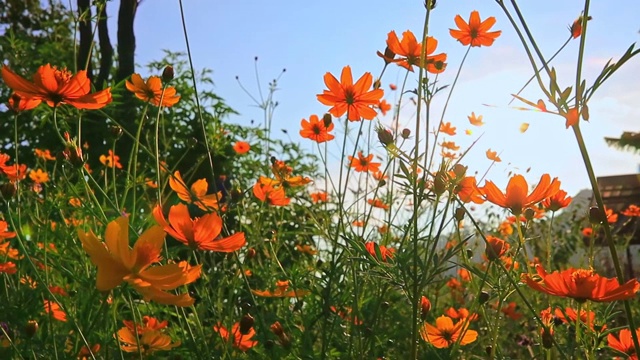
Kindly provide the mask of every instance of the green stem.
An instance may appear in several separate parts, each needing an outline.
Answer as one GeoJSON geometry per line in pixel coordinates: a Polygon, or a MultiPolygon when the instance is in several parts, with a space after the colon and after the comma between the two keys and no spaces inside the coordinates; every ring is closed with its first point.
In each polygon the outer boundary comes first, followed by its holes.
{"type": "MultiPolygon", "coordinates": [[[[595,200],[600,212],[600,218],[606,219],[606,214],[604,208],[604,204],[598,184],[582,134],[579,127],[579,122],[572,127],[589,177],[595,200]]],[[[620,284],[624,284],[624,277],[611,231],[608,221],[604,220],[601,225],[604,230],[605,236],[618,281],[620,284]]],[[[634,319],[630,304],[630,300],[624,300],[623,302],[628,323],[631,333],[636,353],[640,347],[634,319]]]]}

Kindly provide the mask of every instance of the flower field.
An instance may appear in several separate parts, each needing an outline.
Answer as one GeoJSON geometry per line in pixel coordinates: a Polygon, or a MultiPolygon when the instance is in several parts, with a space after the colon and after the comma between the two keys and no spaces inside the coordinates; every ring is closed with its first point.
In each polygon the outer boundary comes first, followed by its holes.
{"type": "MultiPolygon", "coordinates": [[[[296,129],[283,130],[286,138],[273,135],[279,76],[257,95],[248,94],[264,117],[248,127],[227,121],[236,112],[204,84],[211,84],[210,72],[194,69],[190,49],[184,55],[168,52],[164,60],[150,63],[147,70],[119,76],[113,68],[100,83],[97,69],[105,57],[104,46],[91,47],[84,63],[60,41],[50,59],[41,46],[37,56],[27,56],[28,43],[13,32],[0,42],[0,48],[16,50],[3,58],[0,87],[2,134],[0,153],[0,275],[4,284],[0,305],[0,359],[638,359],[640,328],[639,283],[630,259],[640,223],[640,198],[611,207],[603,195],[581,129],[601,120],[590,116],[590,100],[606,96],[605,83],[640,52],[633,45],[607,63],[595,79],[583,78],[591,14],[587,0],[581,14],[556,33],[567,41],[556,51],[575,51],[571,71],[564,73],[542,51],[516,1],[497,1],[493,9],[510,21],[499,23],[493,15],[472,11],[451,18],[447,42],[430,35],[430,19],[438,15],[434,0],[415,5],[424,16],[424,29],[389,29],[377,50],[378,68],[363,72],[347,64],[324,74],[324,87],[306,96],[317,100],[316,112],[296,119],[296,129]],[[503,161],[496,147],[479,149],[475,132],[491,121],[480,107],[463,119],[448,116],[447,108],[457,92],[469,52],[490,51],[506,32],[517,34],[532,80],[513,96],[513,114],[533,113],[562,125],[578,150],[591,187],[589,201],[580,203],[553,173],[532,176],[528,171],[490,172],[503,161]],[[459,60],[446,52],[451,44],[465,49],[459,60]],[[485,173],[476,171],[472,154],[481,154],[485,173]],[[475,138],[468,147],[461,138],[475,138]],[[391,80],[392,70],[402,76],[391,80]]],[[[88,24],[98,31],[107,2],[96,1],[97,18],[71,20],[71,28],[88,24]]]]}

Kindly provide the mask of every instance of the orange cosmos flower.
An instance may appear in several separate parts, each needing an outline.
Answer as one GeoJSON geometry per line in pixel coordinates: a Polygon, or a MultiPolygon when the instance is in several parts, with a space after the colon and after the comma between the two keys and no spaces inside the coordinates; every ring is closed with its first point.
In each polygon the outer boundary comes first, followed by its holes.
{"type": "Polygon", "coordinates": [[[460,268],[457,272],[460,277],[461,280],[467,282],[471,281],[471,274],[468,270],[464,268],[460,268]]]}
{"type": "Polygon", "coordinates": [[[420,306],[421,310],[421,319],[424,321],[426,318],[431,309],[432,305],[430,301],[427,297],[423,296],[421,298],[421,302],[420,306]]]}
{"type": "Polygon", "coordinates": [[[434,37],[426,37],[426,47],[425,52],[426,58],[424,64],[420,64],[420,60],[422,52],[422,43],[418,43],[416,37],[412,32],[407,30],[402,35],[402,40],[399,40],[394,30],[388,33],[387,46],[394,54],[401,56],[401,58],[395,59],[391,59],[378,52],[378,55],[382,57],[387,61],[394,62],[410,71],[413,71],[413,65],[421,67],[426,67],[427,71],[434,73],[440,73],[445,71],[447,56],[444,52],[436,55],[430,56],[436,49],[438,42],[434,37]]]}
{"type": "MultiPolygon", "coordinates": [[[[233,346],[244,352],[248,351],[250,349],[258,344],[258,341],[250,340],[256,333],[252,326],[246,334],[242,334],[240,330],[240,323],[236,322],[232,327],[231,333],[233,336],[233,346]]],[[[213,330],[219,333],[222,338],[226,341],[229,341],[229,331],[219,323],[217,325],[213,326],[213,330]]]]}
{"type": "Polygon", "coordinates": [[[108,224],[105,233],[105,242],[100,241],[92,231],[86,232],[79,228],[78,235],[84,248],[90,257],[91,261],[98,269],[96,286],[99,291],[108,291],[119,285],[122,281],[126,281],[142,294],[146,301],[151,300],[159,303],[180,306],[191,306],[195,301],[187,293],[179,295],[172,294],[167,291],[192,282],[200,277],[201,266],[190,267],[186,262],[167,264],[167,265],[151,267],[152,264],[158,262],[164,245],[164,230],[159,226],[153,226],[142,233],[134,245],[133,249],[129,248],[129,235],[128,218],[121,217],[108,224]]]}
{"type": "Polygon", "coordinates": [[[446,316],[447,316],[453,319],[468,320],[469,322],[474,321],[478,319],[478,314],[470,314],[469,310],[465,308],[461,308],[457,310],[455,308],[451,307],[444,312],[446,316]]]}
{"type": "Polygon", "coordinates": [[[12,238],[16,236],[16,234],[17,233],[8,231],[8,224],[5,220],[0,220],[0,242],[4,241],[6,239],[12,238]]]}
{"type": "Polygon", "coordinates": [[[20,112],[30,110],[36,107],[40,104],[42,100],[38,99],[24,98],[14,92],[10,97],[8,101],[8,107],[15,112],[20,112]]]}
{"type": "Polygon", "coordinates": [[[451,150],[456,151],[460,149],[460,146],[457,146],[454,141],[443,141],[443,143],[441,145],[442,148],[450,149],[451,150]]]}
{"type": "Polygon", "coordinates": [[[179,204],[171,207],[168,217],[170,222],[167,222],[162,212],[161,206],[157,205],[153,211],[153,215],[156,221],[169,235],[193,249],[228,253],[236,251],[246,244],[244,233],[240,232],[225,238],[218,238],[222,229],[223,223],[221,217],[215,212],[209,213],[199,218],[191,219],[188,208],[185,204],[179,204]]]}
{"type": "Polygon", "coordinates": [[[376,243],[372,242],[366,242],[365,245],[366,250],[367,250],[372,257],[377,258],[379,258],[378,257],[376,253],[376,248],[377,246],[381,256],[381,260],[386,262],[387,258],[392,259],[394,255],[395,251],[395,249],[390,247],[388,247],[381,245],[377,245],[376,243]]]}
{"type": "Polygon", "coordinates": [[[499,259],[509,250],[510,246],[508,243],[503,240],[493,236],[486,236],[487,243],[486,244],[485,255],[489,261],[493,261],[499,259]]]}
{"type": "Polygon", "coordinates": [[[467,203],[472,202],[476,204],[481,204],[485,202],[484,198],[482,197],[482,193],[477,186],[475,176],[469,176],[462,179],[456,186],[453,192],[458,195],[461,202],[467,203]]]}
{"type": "Polygon", "coordinates": [[[523,314],[521,313],[516,312],[517,305],[515,302],[511,302],[501,309],[501,312],[511,319],[515,321],[517,321],[522,318],[523,314]]]}
{"type": "Polygon", "coordinates": [[[461,345],[466,345],[476,341],[478,335],[476,331],[468,329],[469,322],[464,320],[458,321],[455,325],[451,318],[444,315],[436,319],[436,323],[435,326],[425,323],[423,328],[421,330],[421,337],[427,342],[437,348],[447,348],[458,342],[461,345]]]}
{"type": "MultiPolygon", "coordinates": [[[[582,30],[583,16],[579,16],[579,18],[575,20],[572,24],[569,29],[571,33],[572,38],[575,39],[581,36],[582,34],[582,30]]],[[[592,18],[593,17],[589,16],[588,15],[587,20],[591,20],[592,18]]]]}
{"type": "Polygon", "coordinates": [[[486,200],[504,208],[510,209],[513,214],[517,216],[521,214],[526,208],[537,203],[546,198],[554,195],[559,190],[560,182],[555,177],[552,181],[549,174],[544,174],[535,189],[529,194],[528,184],[522,175],[514,175],[509,181],[507,186],[506,193],[502,193],[492,181],[485,181],[485,186],[481,189],[485,196],[486,200]]]}
{"type": "Polygon", "coordinates": [[[450,35],[459,41],[465,46],[470,45],[473,47],[487,46],[491,46],[496,38],[500,36],[501,31],[488,32],[488,30],[494,25],[496,21],[495,17],[490,17],[481,22],[478,11],[472,11],[468,23],[464,21],[460,15],[455,16],[455,22],[459,30],[450,29],[450,35]]]}
{"type": "Polygon", "coordinates": [[[121,344],[121,349],[126,352],[136,353],[140,353],[144,356],[147,356],[157,351],[167,351],[180,345],[180,341],[173,343],[171,337],[157,330],[147,331],[140,333],[136,336],[135,332],[126,327],[122,327],[117,333],[118,338],[121,344]]]}
{"type": "Polygon", "coordinates": [[[180,199],[185,202],[194,204],[204,211],[209,211],[212,209],[218,209],[219,207],[218,201],[222,196],[221,192],[211,194],[207,194],[208,188],[208,183],[205,178],[199,179],[192,184],[190,190],[186,185],[186,184],[182,178],[180,172],[176,171],[169,179],[170,188],[175,191],[180,199]]]}
{"type": "Polygon", "coordinates": [[[347,113],[347,117],[349,121],[358,121],[362,119],[372,120],[376,115],[376,111],[371,106],[376,106],[385,92],[381,89],[370,90],[373,80],[372,75],[367,71],[354,85],[351,70],[349,66],[345,66],[342,71],[340,82],[330,73],[326,73],[324,77],[324,81],[328,89],[317,95],[318,100],[323,104],[332,107],[329,111],[334,117],[339,117],[347,113]]]}
{"type": "Polygon", "coordinates": [[[51,155],[50,150],[46,149],[46,150],[37,149],[37,147],[34,151],[35,156],[40,158],[46,161],[55,161],[56,159],[55,157],[51,155]]]}
{"type": "MultiPolygon", "coordinates": [[[[558,308],[555,309],[555,316],[559,319],[566,323],[570,322],[575,323],[577,320],[578,315],[576,311],[572,308],[566,307],[563,313],[562,309],[558,308]]],[[[587,312],[586,310],[582,309],[580,312],[580,317],[581,323],[586,325],[593,330],[596,313],[592,311],[587,312]]]]}
{"type": "Polygon", "coordinates": [[[385,210],[385,211],[389,209],[389,205],[384,203],[381,199],[376,198],[374,199],[368,199],[367,201],[371,206],[385,210]]]}
{"type": "Polygon", "coordinates": [[[447,123],[442,122],[440,126],[439,131],[448,135],[452,136],[456,135],[456,127],[452,127],[450,122],[445,122],[447,123]]]}
{"type": "Polygon", "coordinates": [[[591,227],[587,227],[587,228],[582,229],[582,235],[586,237],[588,237],[592,236],[593,232],[593,229],[591,227]]]}
{"type": "Polygon", "coordinates": [[[482,122],[483,117],[482,115],[476,116],[474,112],[472,112],[472,113],[469,117],[468,115],[468,119],[471,125],[477,126],[481,126],[484,125],[484,122],[482,122]]]}
{"type": "Polygon", "coordinates": [[[246,142],[242,141],[238,141],[234,143],[233,147],[234,151],[238,154],[244,154],[250,151],[250,144],[246,142]]]}
{"type": "Polygon", "coordinates": [[[348,155],[348,159],[350,162],[350,166],[353,167],[356,172],[371,172],[375,173],[375,172],[379,171],[379,167],[382,163],[372,162],[373,154],[369,154],[369,155],[365,157],[362,151],[358,151],[358,159],[348,155]]]}
{"type": "Polygon", "coordinates": [[[54,107],[60,104],[68,104],[80,109],[99,109],[110,103],[113,99],[109,88],[90,94],[91,86],[90,80],[87,78],[86,71],[82,70],[75,75],[64,69],[59,70],[47,64],[39,67],[31,82],[14,73],[6,66],[2,66],[2,76],[6,84],[24,101],[45,101],[49,106],[54,107]]]}
{"type": "Polygon", "coordinates": [[[492,151],[491,149],[488,149],[486,153],[487,158],[495,162],[501,162],[501,158],[498,156],[496,151],[492,151]]]}
{"type": "Polygon", "coordinates": [[[287,297],[296,298],[304,296],[311,292],[307,290],[293,290],[287,291],[290,284],[288,280],[276,281],[276,288],[273,292],[269,290],[251,290],[253,294],[263,297],[280,297],[278,298],[287,297]]]}
{"type": "Polygon", "coordinates": [[[555,296],[568,297],[572,298],[579,302],[584,302],[588,300],[599,302],[609,302],[634,298],[636,293],[640,290],[640,283],[634,279],[630,280],[621,286],[617,279],[601,277],[591,269],[576,269],[572,268],[547,274],[541,264],[536,265],[537,276],[526,274],[521,274],[521,280],[533,289],[542,292],[555,296]]]}
{"type": "Polygon", "coordinates": [[[125,85],[128,90],[134,93],[137,98],[145,102],[149,102],[155,106],[160,106],[160,102],[162,97],[162,106],[166,107],[170,107],[176,104],[179,100],[180,96],[176,94],[176,89],[170,86],[166,87],[163,95],[163,87],[161,78],[157,76],[152,76],[145,82],[139,74],[133,74],[131,77],[131,81],[127,80],[125,85]]]}
{"type": "Polygon", "coordinates": [[[156,318],[149,316],[144,315],[142,319],[142,324],[136,323],[130,320],[123,320],[123,324],[133,333],[137,332],[139,335],[149,331],[155,331],[165,329],[168,325],[168,321],[164,321],[160,322],[156,318]]]}
{"type": "Polygon", "coordinates": [[[67,317],[66,313],[62,310],[58,304],[58,303],[52,301],[46,300],[44,300],[44,309],[46,313],[51,315],[54,319],[62,322],[66,322],[67,321],[67,317]]]}
{"type": "Polygon", "coordinates": [[[263,183],[259,181],[254,185],[253,190],[253,194],[260,200],[274,206],[287,206],[290,202],[290,198],[287,198],[283,186],[275,187],[263,183]]]}
{"type": "Polygon", "coordinates": [[[391,104],[387,103],[385,99],[383,99],[375,106],[379,109],[383,116],[391,109],[391,104]]]}
{"type": "Polygon", "coordinates": [[[100,155],[99,159],[102,164],[107,167],[111,168],[115,167],[122,170],[122,166],[120,162],[119,163],[120,158],[119,156],[114,154],[112,150],[108,150],[108,155],[100,155]]]}
{"type": "MultiPolygon", "coordinates": [[[[628,360],[638,360],[638,355],[635,348],[632,337],[632,333],[628,328],[624,328],[619,331],[617,338],[612,332],[607,335],[608,346],[613,349],[622,353],[628,355],[628,360]]],[[[640,337],[640,327],[636,331],[637,336],[640,337]]]]}
{"type": "Polygon", "coordinates": [[[301,252],[312,256],[318,253],[318,251],[311,246],[310,245],[306,245],[296,244],[296,249],[301,252]]]}
{"type": "Polygon", "coordinates": [[[288,166],[284,161],[280,160],[276,160],[272,159],[272,164],[271,168],[274,175],[275,179],[268,178],[260,175],[259,182],[264,185],[268,185],[274,187],[294,187],[303,186],[311,182],[311,178],[300,176],[301,175],[294,176],[292,175],[293,171],[292,167],[288,166]]]}
{"type": "Polygon", "coordinates": [[[611,209],[606,206],[604,207],[606,218],[607,218],[607,222],[611,224],[615,224],[617,222],[618,218],[618,214],[617,214],[611,209]]]}
{"type": "Polygon", "coordinates": [[[7,262],[5,263],[0,263],[0,274],[3,273],[10,274],[8,275],[14,274],[17,272],[17,268],[14,262],[7,262]]]}
{"type": "Polygon", "coordinates": [[[30,179],[36,183],[41,184],[41,183],[45,183],[49,181],[49,174],[41,169],[36,169],[38,170],[31,170],[29,174],[30,179]]]}
{"type": "Polygon", "coordinates": [[[563,190],[559,190],[556,194],[543,200],[542,205],[544,208],[550,211],[557,211],[569,205],[573,197],[567,196],[567,192],[563,190]]]}
{"type": "Polygon", "coordinates": [[[630,205],[628,208],[621,212],[622,215],[629,217],[640,217],[640,207],[639,207],[635,205],[630,205]]]}
{"type": "Polygon", "coordinates": [[[313,203],[323,202],[327,202],[328,196],[326,192],[315,192],[310,194],[311,198],[313,203]]]}
{"type": "Polygon", "coordinates": [[[331,140],[335,138],[335,136],[328,133],[333,130],[334,126],[332,122],[327,125],[323,119],[319,119],[317,115],[311,115],[308,122],[306,119],[302,119],[301,124],[302,130],[300,130],[300,135],[305,138],[321,143],[331,140]]]}

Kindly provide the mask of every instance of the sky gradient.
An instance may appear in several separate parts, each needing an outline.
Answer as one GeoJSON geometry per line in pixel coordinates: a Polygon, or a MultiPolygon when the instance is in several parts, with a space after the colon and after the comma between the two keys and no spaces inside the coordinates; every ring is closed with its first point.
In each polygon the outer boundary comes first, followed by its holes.
{"type": "MultiPolygon", "coordinates": [[[[276,99],[279,103],[273,122],[276,136],[281,136],[278,129],[288,129],[293,142],[309,143],[298,135],[300,120],[312,114],[322,115],[328,108],[316,101],[316,95],[324,90],[323,75],[329,71],[338,77],[344,65],[350,65],[356,78],[369,71],[377,78],[384,64],[375,52],[384,50],[388,31],[395,30],[399,37],[404,30],[411,30],[420,38],[424,20],[422,1],[226,1],[190,0],[184,2],[185,15],[195,68],[213,68],[214,90],[241,114],[228,120],[247,126],[252,119],[260,120],[263,116],[236,82],[236,75],[255,95],[254,57],[259,57],[258,66],[264,92],[268,81],[278,76],[283,68],[287,70],[280,80],[276,99]]],[[[559,178],[570,195],[589,185],[572,130],[566,130],[561,117],[530,111],[518,111],[507,106],[511,97],[531,76],[532,70],[517,36],[499,7],[492,1],[451,1],[441,0],[432,13],[429,34],[439,40],[437,52],[448,53],[448,69],[438,79],[441,84],[451,84],[466,48],[449,36],[448,28],[455,28],[454,18],[457,13],[467,20],[472,10],[478,10],[482,19],[494,15],[498,21],[492,30],[502,30],[502,34],[490,48],[472,48],[465,63],[444,119],[459,128],[453,140],[464,148],[482,136],[463,163],[483,175],[491,163],[484,155],[488,148],[498,151],[503,161],[493,166],[487,177],[503,187],[510,171],[522,173],[531,168],[526,177],[534,184],[543,172],[559,178]],[[466,117],[472,113],[483,115],[486,126],[471,127],[466,117]],[[528,131],[520,134],[519,127],[525,122],[530,124],[528,131]],[[463,135],[466,128],[474,130],[471,136],[463,135]]],[[[591,121],[580,124],[596,171],[600,175],[636,173],[640,162],[638,155],[609,148],[602,139],[606,136],[618,137],[623,131],[638,131],[640,88],[640,58],[634,58],[597,92],[590,104],[591,121]]],[[[638,41],[640,3],[636,0],[620,0],[613,5],[607,2],[592,2],[583,75],[589,85],[610,57],[616,59],[634,42],[638,41]]],[[[135,27],[137,42],[136,60],[140,66],[163,57],[163,49],[186,51],[178,2],[174,0],[146,0],[139,7],[135,27]]],[[[583,3],[571,1],[521,1],[521,9],[544,54],[549,57],[570,37],[568,28],[581,12],[583,3]]],[[[575,65],[579,41],[575,39],[552,64],[557,70],[561,88],[575,84],[575,65]]],[[[403,69],[390,65],[382,80],[386,100],[393,104],[399,95],[389,90],[389,83],[399,84],[404,76],[403,69]]],[[[401,112],[400,124],[412,128],[413,111],[408,107],[401,112]]],[[[521,94],[535,102],[542,94],[533,83],[521,94]]],[[[439,120],[446,92],[435,101],[433,116],[439,120]]],[[[391,112],[379,120],[388,127],[393,119],[391,112]]],[[[110,3],[111,14],[116,14],[118,0],[110,3]]],[[[409,88],[416,87],[414,76],[409,78],[409,88]]],[[[516,101],[510,106],[524,106],[516,101]]],[[[384,154],[384,149],[378,148],[377,153],[384,154]]]]}

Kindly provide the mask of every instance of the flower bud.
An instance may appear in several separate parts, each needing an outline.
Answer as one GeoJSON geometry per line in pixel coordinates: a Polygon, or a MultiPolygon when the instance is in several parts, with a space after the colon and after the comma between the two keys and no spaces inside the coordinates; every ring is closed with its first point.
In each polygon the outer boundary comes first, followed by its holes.
{"type": "Polygon", "coordinates": [[[249,259],[253,259],[256,255],[257,252],[256,252],[255,248],[249,248],[247,251],[246,258],[249,259]]]}
{"type": "Polygon", "coordinates": [[[421,318],[423,321],[427,319],[426,318],[431,309],[431,305],[432,306],[429,300],[424,296],[422,296],[421,299],[421,318]]]}
{"type": "Polygon", "coordinates": [[[525,218],[527,221],[531,221],[534,217],[536,213],[534,209],[530,208],[527,208],[524,212],[523,214],[525,218]]]}
{"type": "Polygon", "coordinates": [[[12,183],[6,183],[0,186],[0,195],[1,193],[3,199],[8,200],[13,197],[16,193],[17,189],[16,184],[12,183]]]}
{"type": "Polygon", "coordinates": [[[394,143],[394,137],[392,133],[388,130],[381,127],[378,127],[376,130],[379,141],[386,147],[394,143]]]}
{"type": "Polygon", "coordinates": [[[325,126],[325,127],[329,127],[332,123],[332,118],[331,114],[327,113],[326,112],[323,116],[323,122],[325,126]]]}
{"type": "Polygon", "coordinates": [[[123,134],[123,130],[120,126],[114,125],[109,127],[109,132],[113,139],[115,140],[119,139],[122,135],[123,134]]]}
{"type": "Polygon", "coordinates": [[[409,138],[411,134],[411,130],[407,128],[406,128],[402,130],[401,135],[404,139],[408,139],[409,138]]]}
{"type": "Polygon", "coordinates": [[[25,328],[25,332],[28,338],[29,337],[30,338],[34,336],[37,331],[39,327],[37,321],[33,320],[29,320],[26,325],[25,328]]]}
{"type": "Polygon", "coordinates": [[[456,209],[454,217],[459,222],[463,220],[466,213],[466,210],[462,207],[460,207],[456,209]]]}
{"type": "Polygon", "coordinates": [[[249,314],[245,314],[240,321],[239,330],[242,335],[247,335],[253,326],[254,324],[254,318],[249,314]]]}
{"type": "Polygon", "coordinates": [[[485,303],[489,300],[490,296],[490,295],[488,292],[484,291],[482,291],[479,296],[478,301],[480,305],[484,304],[485,303]]]}
{"type": "Polygon", "coordinates": [[[373,89],[376,90],[374,89],[379,89],[381,87],[381,83],[380,79],[376,79],[373,84],[373,89]]]}
{"type": "Polygon", "coordinates": [[[171,65],[167,65],[164,69],[162,73],[162,80],[166,83],[171,81],[174,77],[174,69],[171,65]]]}
{"type": "Polygon", "coordinates": [[[461,179],[466,175],[467,167],[462,165],[458,163],[459,164],[454,165],[453,169],[452,170],[454,173],[456,177],[456,179],[461,179]]]}
{"type": "Polygon", "coordinates": [[[596,206],[592,206],[589,210],[589,219],[590,223],[595,224],[600,224],[606,221],[606,215],[603,215],[599,208],[596,206]]]}
{"type": "Polygon", "coordinates": [[[436,195],[442,195],[447,189],[447,181],[446,181],[444,172],[440,171],[438,171],[435,176],[433,185],[432,189],[436,195]]]}

